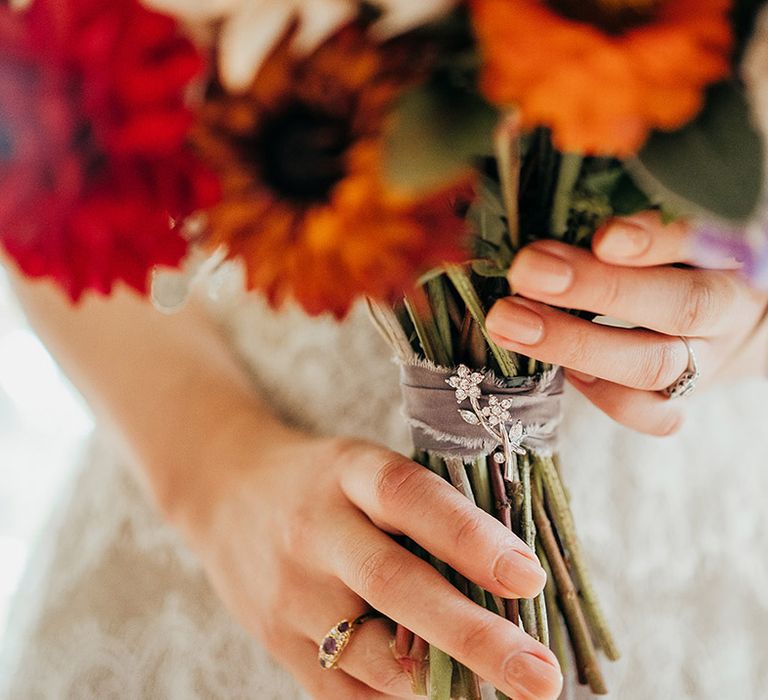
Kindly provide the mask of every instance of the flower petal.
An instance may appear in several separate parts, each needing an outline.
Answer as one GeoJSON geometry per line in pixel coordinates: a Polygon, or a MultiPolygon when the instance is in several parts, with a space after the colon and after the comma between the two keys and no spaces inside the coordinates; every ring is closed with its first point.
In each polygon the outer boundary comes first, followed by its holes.
{"type": "Polygon", "coordinates": [[[452,10],[458,0],[377,0],[376,4],[384,11],[382,18],[377,22],[374,28],[374,35],[380,39],[385,39],[408,31],[414,28],[434,20],[452,10]]]}
{"type": "Polygon", "coordinates": [[[229,17],[222,29],[219,49],[220,53],[220,68],[223,82],[230,90],[237,91],[244,90],[252,81],[267,56],[277,43],[287,29],[295,11],[295,4],[293,0],[248,0],[233,14],[229,17]]]}

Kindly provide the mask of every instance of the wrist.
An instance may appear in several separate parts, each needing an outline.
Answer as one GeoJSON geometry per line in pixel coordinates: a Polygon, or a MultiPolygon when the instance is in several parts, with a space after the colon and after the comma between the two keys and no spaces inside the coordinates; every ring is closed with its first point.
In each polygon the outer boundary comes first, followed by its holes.
{"type": "Polygon", "coordinates": [[[227,504],[239,498],[244,484],[254,473],[277,469],[288,456],[290,450],[314,438],[281,422],[262,407],[251,403],[224,415],[198,442],[196,454],[184,464],[177,463],[176,468],[165,470],[165,477],[153,487],[159,506],[168,521],[181,533],[192,547],[198,550],[204,548],[227,504]]]}

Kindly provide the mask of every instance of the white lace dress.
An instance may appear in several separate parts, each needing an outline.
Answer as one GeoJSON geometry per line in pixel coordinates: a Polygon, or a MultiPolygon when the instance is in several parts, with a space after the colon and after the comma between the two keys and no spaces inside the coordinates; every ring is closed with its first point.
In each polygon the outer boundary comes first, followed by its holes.
{"type": "MultiPolygon", "coordinates": [[[[759,700],[768,696],[768,421],[768,383],[754,381],[694,397],[690,419],[681,433],[665,441],[637,435],[615,425],[576,395],[568,394],[562,454],[575,513],[597,584],[623,653],[621,662],[604,666],[613,698],[632,699],[759,700]]],[[[107,438],[96,443],[71,492],[48,529],[22,589],[11,624],[11,640],[4,652],[0,696],[6,700],[217,699],[293,700],[304,697],[292,679],[232,621],[212,593],[195,559],[156,513],[128,470],[119,462],[107,438]]],[[[294,310],[273,315],[255,298],[246,303],[223,294],[213,308],[253,375],[255,385],[286,418],[321,432],[354,434],[407,450],[408,440],[399,411],[397,371],[361,308],[341,326],[326,319],[310,320],[294,310]]],[[[583,691],[570,689],[565,695],[580,698],[583,691]]]]}

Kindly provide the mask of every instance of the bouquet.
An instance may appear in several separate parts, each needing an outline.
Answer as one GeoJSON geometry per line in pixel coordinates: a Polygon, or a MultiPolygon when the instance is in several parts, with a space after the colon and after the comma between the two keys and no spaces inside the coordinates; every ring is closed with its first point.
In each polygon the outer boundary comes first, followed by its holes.
{"type": "MultiPolygon", "coordinates": [[[[500,600],[408,542],[473,601],[511,620],[555,651],[565,667],[572,656],[579,679],[599,695],[606,692],[597,654],[616,660],[619,654],[589,578],[556,451],[563,377],[559,367],[498,347],[485,326],[485,314],[495,301],[512,293],[505,276],[516,253],[530,242],[550,238],[585,247],[609,219],[655,209],[667,222],[684,217],[695,224],[700,256],[732,254],[755,282],[766,281],[768,242],[763,134],[768,121],[768,16],[758,24],[759,0],[454,0],[357,2],[350,0],[197,3],[180,0],[33,0],[21,8],[0,7],[0,244],[26,275],[53,279],[75,302],[86,292],[109,293],[119,282],[172,307],[160,268],[179,268],[182,289],[193,275],[199,254],[242,262],[249,289],[260,291],[276,306],[295,301],[310,314],[330,313],[341,319],[361,297],[401,365],[405,408],[418,462],[438,474],[533,547],[549,575],[546,589],[536,600],[500,600]]],[[[442,652],[398,627],[393,651],[411,671],[415,689],[435,700],[480,698],[480,679],[442,652]]]]}

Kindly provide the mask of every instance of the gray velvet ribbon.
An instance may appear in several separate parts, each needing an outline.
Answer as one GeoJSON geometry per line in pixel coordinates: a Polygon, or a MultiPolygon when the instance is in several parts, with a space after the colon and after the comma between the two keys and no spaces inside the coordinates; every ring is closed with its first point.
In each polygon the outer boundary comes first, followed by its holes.
{"type": "MultiPolygon", "coordinates": [[[[457,377],[457,368],[450,369],[421,361],[401,365],[401,384],[404,401],[404,412],[410,426],[414,445],[417,449],[428,450],[442,457],[458,457],[469,461],[489,454],[501,446],[499,441],[494,439],[478,420],[477,425],[466,421],[462,414],[474,413],[470,399],[447,382],[452,377],[457,377]]],[[[490,371],[482,371],[482,382],[475,374],[476,396],[475,405],[486,411],[488,419],[493,403],[497,408],[502,400],[510,415],[503,423],[507,430],[520,420],[524,430],[520,445],[540,454],[551,454],[556,447],[557,429],[561,421],[561,403],[564,380],[561,368],[554,368],[539,375],[500,380],[490,371]]]]}

